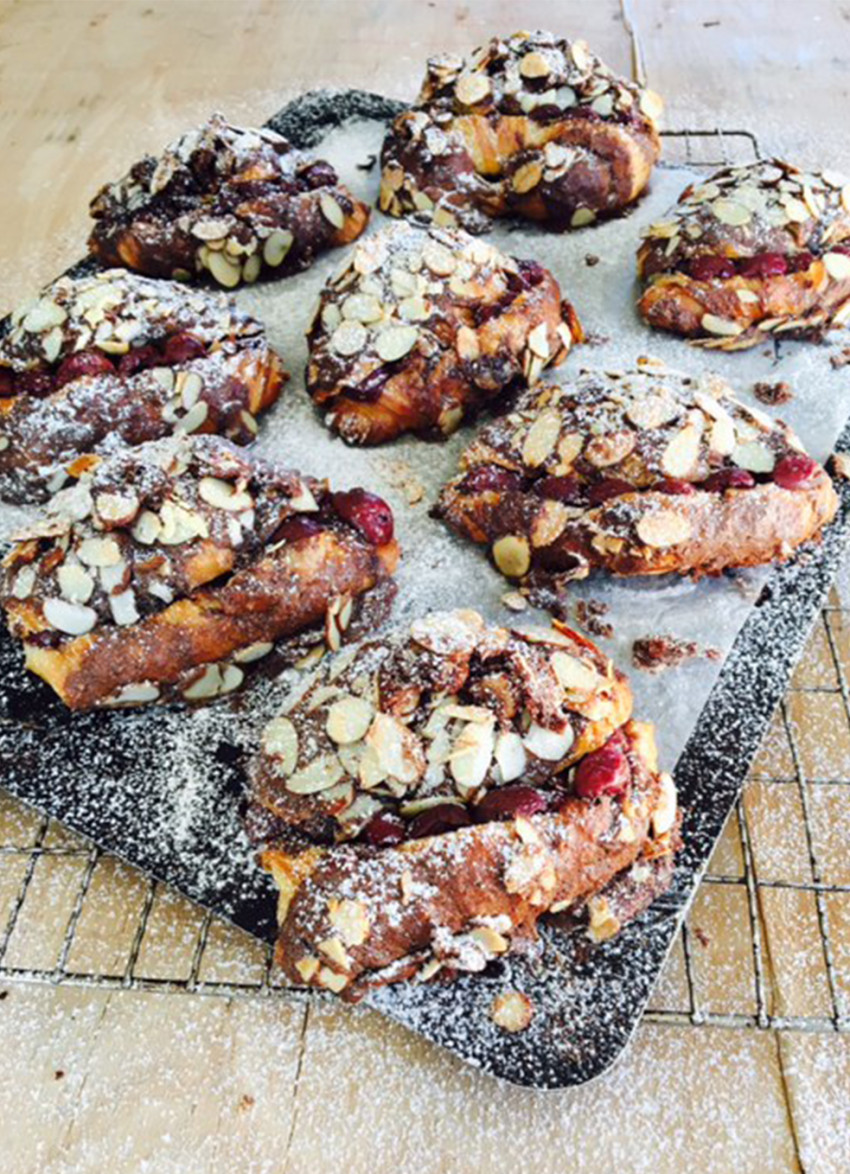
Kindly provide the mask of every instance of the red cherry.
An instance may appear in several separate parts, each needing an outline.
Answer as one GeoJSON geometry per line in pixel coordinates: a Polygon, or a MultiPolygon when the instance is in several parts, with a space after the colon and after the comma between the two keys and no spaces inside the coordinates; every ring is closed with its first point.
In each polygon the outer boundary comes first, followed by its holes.
{"type": "Polygon", "coordinates": [[[15,390],[14,383],[14,374],[9,368],[0,368],[0,398],[12,396],[15,390]]]}
{"type": "Polygon", "coordinates": [[[408,829],[408,836],[413,839],[440,834],[447,831],[467,826],[471,823],[471,818],[466,809],[455,804],[449,803],[438,804],[419,813],[411,822],[408,829]]]}
{"type": "Polygon", "coordinates": [[[166,340],[163,351],[165,364],[170,365],[177,365],[205,355],[207,351],[206,345],[199,339],[189,332],[181,332],[170,337],[166,340]]]}
{"type": "Polygon", "coordinates": [[[618,796],[624,794],[631,776],[628,760],[622,746],[612,739],[598,750],[585,756],[579,763],[575,773],[574,784],[575,793],[581,798],[595,799],[605,794],[618,796]]]}
{"type": "Polygon", "coordinates": [[[284,541],[289,542],[294,542],[307,537],[312,537],[324,530],[321,524],[313,518],[305,515],[296,515],[285,520],[275,532],[273,539],[274,542],[284,541]]]}
{"type": "Polygon", "coordinates": [[[688,266],[690,275],[694,280],[702,281],[719,280],[731,278],[735,273],[735,265],[731,259],[717,255],[703,255],[691,259],[688,266]]]}
{"type": "Polygon", "coordinates": [[[785,489],[792,490],[803,488],[808,481],[817,473],[819,467],[816,461],[804,454],[790,454],[778,462],[773,471],[773,478],[776,484],[785,489]]]}
{"type": "Polygon", "coordinates": [[[60,387],[69,382],[78,378],[103,374],[114,374],[115,370],[113,363],[102,351],[95,349],[81,351],[65,359],[59,367],[55,377],[55,387],[60,387]]]}
{"type": "Polygon", "coordinates": [[[664,493],[670,495],[690,495],[696,492],[694,485],[688,481],[672,478],[667,478],[658,482],[652,487],[653,491],[664,493]]]}
{"type": "Polygon", "coordinates": [[[788,270],[788,260],[783,254],[775,253],[762,253],[751,257],[742,259],[740,263],[740,271],[743,276],[754,278],[767,278],[786,274],[788,270]]]}
{"type": "Polygon", "coordinates": [[[551,476],[543,478],[534,484],[533,489],[536,494],[541,497],[569,504],[581,503],[585,498],[585,490],[578,478],[571,475],[565,476],[551,476]]]}
{"type": "Polygon", "coordinates": [[[606,478],[589,487],[588,497],[592,505],[599,505],[612,498],[635,491],[634,485],[622,479],[616,478],[606,478]]]}
{"type": "Polygon", "coordinates": [[[521,477],[517,473],[492,465],[483,465],[474,469],[464,478],[459,487],[461,492],[471,494],[489,491],[508,492],[518,489],[521,483],[521,477]]]}
{"type": "Polygon", "coordinates": [[[394,521],[391,508],[382,498],[361,488],[355,488],[348,491],[334,493],[332,497],[333,505],[340,518],[352,525],[373,545],[380,546],[390,542],[394,533],[394,521]]]}
{"type": "Polygon", "coordinates": [[[719,471],[708,477],[702,484],[703,489],[715,492],[723,492],[728,489],[747,489],[755,486],[755,478],[746,470],[735,467],[730,467],[719,471]]]}
{"type": "Polygon", "coordinates": [[[370,820],[361,832],[362,838],[372,845],[380,847],[394,845],[402,842],[406,838],[407,832],[405,823],[398,817],[391,813],[379,812],[370,820]]]}
{"type": "Polygon", "coordinates": [[[513,818],[518,815],[530,816],[545,810],[548,805],[546,797],[538,790],[528,785],[517,784],[503,787],[490,791],[474,808],[475,818],[481,822],[513,818]]]}
{"type": "Polygon", "coordinates": [[[299,173],[299,179],[308,189],[315,189],[325,186],[335,186],[338,180],[337,173],[331,165],[324,161],[317,161],[299,173]]]}
{"type": "Polygon", "coordinates": [[[517,265],[520,273],[526,284],[530,287],[535,287],[541,284],[545,279],[547,272],[545,268],[537,261],[529,259],[517,259],[517,265]]]}
{"type": "Polygon", "coordinates": [[[809,252],[805,251],[792,255],[787,258],[788,264],[788,271],[792,273],[802,271],[807,269],[814,263],[814,256],[809,252]]]}
{"type": "Polygon", "coordinates": [[[160,365],[162,361],[162,356],[155,346],[147,345],[131,350],[121,357],[118,366],[119,374],[126,378],[132,376],[141,370],[160,365]]]}

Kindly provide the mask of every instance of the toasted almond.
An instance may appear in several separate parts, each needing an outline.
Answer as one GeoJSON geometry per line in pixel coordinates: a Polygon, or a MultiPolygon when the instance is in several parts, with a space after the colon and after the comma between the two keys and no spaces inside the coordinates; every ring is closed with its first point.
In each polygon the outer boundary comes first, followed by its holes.
{"type": "Polygon", "coordinates": [[[587,664],[578,658],[562,651],[557,651],[552,654],[551,663],[560,684],[565,691],[590,694],[594,692],[606,683],[594,667],[587,664]]]}
{"type": "Polygon", "coordinates": [[[650,393],[646,395],[630,400],[625,410],[626,417],[637,427],[653,429],[663,426],[680,416],[682,412],[681,406],[671,395],[650,393]]]}
{"type": "Polygon", "coordinates": [[[492,759],[495,737],[493,716],[488,714],[490,721],[486,724],[479,722],[468,722],[454,744],[450,759],[450,771],[462,795],[466,795],[480,786],[487,774],[492,759]]]}
{"type": "Polygon", "coordinates": [[[539,159],[530,161],[518,168],[511,178],[511,185],[514,191],[520,194],[525,194],[538,186],[543,176],[543,163],[539,159]]]}
{"type": "Polygon", "coordinates": [[[619,463],[627,458],[634,448],[636,443],[636,436],[630,429],[595,437],[588,442],[585,449],[585,458],[593,465],[598,468],[602,468],[619,463]]]}
{"type": "Polygon", "coordinates": [[[350,694],[332,703],[328,711],[326,725],[327,732],[331,739],[338,744],[344,745],[356,742],[365,736],[371,724],[374,712],[372,704],[365,699],[350,694]]]}
{"type": "Polygon", "coordinates": [[[539,52],[533,51],[524,54],[519,63],[519,71],[522,76],[527,78],[534,79],[548,76],[551,71],[549,63],[545,57],[539,52]]]}
{"type": "Polygon", "coordinates": [[[156,542],[162,529],[162,524],[158,515],[149,510],[142,510],[136,521],[131,532],[135,540],[144,545],[150,545],[156,542]]]}
{"type": "Polygon", "coordinates": [[[536,418],[527,432],[522,449],[522,458],[524,463],[533,468],[540,466],[544,463],[554,450],[560,434],[561,420],[559,413],[555,408],[545,408],[536,418]]]}
{"type": "Polygon", "coordinates": [[[424,264],[435,276],[449,276],[454,272],[457,263],[454,255],[450,249],[430,237],[425,244],[422,255],[424,264]]]}
{"type": "Polygon", "coordinates": [[[416,327],[409,325],[390,327],[379,334],[375,347],[380,358],[385,362],[391,362],[396,361],[408,353],[415,345],[419,337],[419,333],[416,327]]]}
{"type": "Polygon", "coordinates": [[[741,334],[745,330],[743,325],[730,319],[722,318],[710,313],[705,313],[701,319],[701,326],[708,332],[715,335],[727,337],[733,337],[741,334]]]}
{"type": "Polygon", "coordinates": [[[510,943],[504,936],[490,926],[478,926],[470,931],[470,936],[485,952],[489,956],[505,953],[509,948],[510,943]]]}
{"type": "Polygon", "coordinates": [[[496,996],[491,1003],[490,1012],[491,1019],[499,1028],[512,1033],[516,1033],[526,1030],[531,1023],[534,1013],[534,1006],[530,998],[524,993],[517,991],[509,991],[496,996]]]}
{"type": "Polygon", "coordinates": [[[570,512],[567,506],[561,502],[551,499],[543,499],[537,511],[532,524],[530,535],[532,544],[535,548],[548,546],[555,542],[565,528],[570,517],[570,512]]]}
{"type": "Polygon", "coordinates": [[[204,476],[198,484],[198,494],[206,503],[215,508],[235,512],[251,509],[254,505],[253,498],[243,490],[239,491],[234,483],[210,476],[204,476]]]}
{"type": "Polygon", "coordinates": [[[383,313],[383,308],[380,301],[375,296],[362,293],[354,293],[345,298],[341,308],[343,318],[367,324],[380,320],[383,313]]]}
{"type": "Polygon", "coordinates": [[[522,739],[516,732],[508,731],[500,734],[496,741],[494,749],[494,758],[501,774],[501,782],[508,783],[521,777],[524,772],[526,764],[526,754],[522,739]]]}
{"type": "Polygon", "coordinates": [[[284,716],[280,716],[271,720],[266,726],[262,734],[261,743],[263,750],[266,754],[279,760],[279,772],[283,774],[291,774],[295,767],[298,755],[299,742],[296,728],[290,719],[284,716]]]}
{"type": "Polygon", "coordinates": [[[98,494],[94,502],[94,508],[101,521],[119,526],[129,525],[137,515],[140,504],[138,497],[132,493],[120,493],[106,492],[98,494]]]}
{"type": "Polygon", "coordinates": [[[547,729],[533,722],[523,739],[525,750],[537,758],[547,761],[559,761],[564,758],[571,748],[574,741],[574,734],[572,729],[568,724],[562,732],[547,729]]]}
{"type": "Polygon", "coordinates": [[[233,656],[234,661],[241,663],[251,663],[266,656],[273,650],[274,646],[273,642],[264,642],[258,641],[236,651],[233,656]]]}
{"type": "Polygon", "coordinates": [[[528,540],[522,535],[507,535],[498,539],[493,543],[492,550],[494,561],[498,569],[506,576],[516,578],[523,576],[529,569],[531,560],[528,540]]]}
{"type": "Polygon", "coordinates": [[[827,254],[822,258],[827,271],[832,278],[837,281],[847,280],[850,276],[850,256],[842,253],[832,252],[827,254]]]}
{"type": "Polygon", "coordinates": [[[645,515],[639,520],[636,527],[637,533],[642,542],[651,547],[667,547],[676,545],[688,539],[692,532],[692,526],[688,519],[672,510],[663,509],[645,515]]]}
{"type": "Polygon", "coordinates": [[[577,228],[586,226],[594,222],[596,218],[596,214],[594,210],[584,207],[580,207],[575,210],[571,218],[570,223],[571,227],[577,228]]]}
{"type": "Polygon", "coordinates": [[[94,591],[95,583],[94,578],[79,564],[65,563],[58,568],[57,575],[57,580],[62,596],[66,599],[74,603],[86,604],[94,591]]]}
{"type": "Polygon", "coordinates": [[[328,903],[328,915],[330,923],[339,934],[344,944],[349,947],[355,947],[362,944],[367,940],[371,926],[371,920],[366,906],[362,901],[346,898],[341,900],[331,899],[328,903]]]}
{"type": "Polygon", "coordinates": [[[424,772],[424,753],[417,737],[392,715],[379,712],[375,716],[364,740],[376,753],[381,767],[386,774],[406,784],[414,782],[424,772]]]}
{"type": "Polygon", "coordinates": [[[327,192],[322,191],[319,196],[319,205],[322,214],[329,223],[334,227],[338,229],[343,229],[345,222],[345,214],[342,208],[336,199],[327,192]]]}
{"type": "Polygon", "coordinates": [[[661,459],[661,467],[666,476],[676,478],[684,478],[693,472],[698,461],[701,437],[699,429],[693,424],[689,423],[679,430],[670,441],[665,449],[661,459]]]}
{"type": "Polygon", "coordinates": [[[298,972],[302,980],[305,984],[309,983],[319,969],[320,962],[317,957],[308,955],[295,962],[295,968],[298,972]]]}
{"type": "Polygon", "coordinates": [[[467,106],[475,105],[485,99],[491,93],[491,85],[488,76],[481,72],[461,73],[455,84],[455,94],[459,102],[467,106]]]}
{"type": "Polygon", "coordinates": [[[461,359],[465,361],[473,361],[479,358],[480,352],[480,348],[477,333],[470,327],[463,325],[458,330],[455,341],[456,348],[461,359]]]}
{"type": "Polygon", "coordinates": [[[121,562],[121,552],[118,543],[112,538],[90,537],[81,542],[76,551],[80,560],[88,566],[101,567],[115,566],[121,562]]]}
{"type": "Polygon", "coordinates": [[[36,570],[34,566],[26,565],[19,570],[12,585],[11,593],[14,598],[19,599],[26,599],[31,595],[34,589],[36,580],[36,570]]]}
{"type": "Polygon", "coordinates": [[[557,451],[563,465],[567,466],[571,466],[583,450],[585,437],[579,433],[566,433],[559,440],[557,446],[557,451]]]}
{"type": "Polygon", "coordinates": [[[351,321],[343,321],[334,332],[329,341],[330,348],[342,356],[349,356],[357,354],[365,347],[368,337],[367,331],[362,324],[351,321]]]}
{"type": "Polygon", "coordinates": [[[736,445],[732,453],[734,463],[740,467],[754,473],[768,473],[772,471],[776,462],[776,457],[772,450],[760,442],[755,441],[736,445]]]}
{"type": "Polygon", "coordinates": [[[548,360],[550,356],[550,348],[548,338],[548,331],[546,323],[542,322],[533,328],[529,333],[526,340],[527,345],[534,355],[544,361],[548,360]]]}
{"type": "Polygon", "coordinates": [[[710,433],[709,446],[711,450],[721,455],[730,455],[735,447],[736,441],[734,423],[731,417],[725,415],[714,420],[710,433]]]}
{"type": "Polygon", "coordinates": [[[317,757],[286,779],[285,784],[287,790],[294,794],[314,794],[328,789],[340,781],[345,773],[341,763],[335,754],[324,754],[317,757]]]}
{"type": "Polygon", "coordinates": [[[659,95],[654,91],[647,89],[641,92],[639,100],[639,107],[642,113],[654,123],[660,118],[664,107],[663,101],[659,95]]]}
{"type": "Polygon", "coordinates": [[[209,411],[209,406],[207,402],[199,399],[179,422],[175,431],[179,433],[192,434],[202,427],[206,421],[209,411]]]}
{"type": "Polygon", "coordinates": [[[218,283],[226,288],[235,288],[241,281],[241,268],[239,264],[232,261],[222,252],[207,250],[205,254],[206,266],[213,277],[218,283]]]}
{"type": "Polygon", "coordinates": [[[652,818],[653,830],[656,836],[661,836],[672,828],[676,818],[677,808],[677,793],[673,778],[667,773],[661,773],[659,777],[660,790],[652,818]]]}
{"type": "Polygon", "coordinates": [[[98,616],[96,611],[92,608],[60,598],[46,598],[43,604],[43,611],[44,617],[51,626],[57,630],[71,636],[79,636],[91,631],[97,622],[98,616]]]}

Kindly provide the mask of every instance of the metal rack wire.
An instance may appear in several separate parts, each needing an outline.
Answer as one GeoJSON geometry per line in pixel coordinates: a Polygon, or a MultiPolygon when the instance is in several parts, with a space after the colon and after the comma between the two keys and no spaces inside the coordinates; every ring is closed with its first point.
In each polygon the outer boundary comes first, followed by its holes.
{"type": "MultiPolygon", "coordinates": [[[[706,891],[734,885],[745,892],[753,987],[748,1006],[720,1012],[707,1007],[699,991],[697,955],[701,933],[692,913],[683,929],[684,984],[679,997],[668,1006],[655,1001],[646,1017],[656,1022],[829,1032],[850,1030],[850,976],[843,991],[831,932],[829,898],[846,895],[850,914],[850,884],[827,883],[818,850],[811,811],[811,787],[847,781],[808,778],[785,700],[781,709],[783,728],[791,750],[794,778],[764,778],[768,786],[795,786],[802,812],[811,881],[759,878],[745,802],[740,798],[736,807],[738,844],[742,866],[738,875],[708,872],[702,883],[706,891]],[[775,1012],[769,976],[769,951],[763,895],[768,889],[810,893],[815,907],[820,957],[813,960],[824,972],[830,1007],[830,1014],[787,1015],[775,1012]]],[[[149,933],[154,904],[163,887],[149,878],[123,964],[84,969],[70,963],[97,867],[104,857],[97,847],[81,839],[67,836],[57,844],[49,842],[55,825],[45,815],[34,824],[26,843],[0,844],[0,899],[3,892],[3,869],[25,861],[0,934],[0,981],[74,985],[120,990],[151,990],[239,998],[275,998],[298,999],[324,997],[285,986],[274,970],[271,949],[265,946],[260,973],[236,982],[202,979],[211,931],[218,920],[210,910],[200,911],[187,973],[180,977],[152,977],[138,972],[141,951],[149,933]],[[8,961],[9,947],[25,920],[41,912],[32,908],[33,879],[40,861],[65,857],[77,861],[82,869],[52,967],[33,967],[8,961]]],[[[750,162],[759,157],[758,141],[749,131],[716,129],[665,132],[665,165],[712,169],[724,165],[750,162]]],[[[839,608],[830,604],[821,615],[837,686],[803,691],[837,694],[850,736],[850,688],[830,618],[841,614],[839,608]]]]}

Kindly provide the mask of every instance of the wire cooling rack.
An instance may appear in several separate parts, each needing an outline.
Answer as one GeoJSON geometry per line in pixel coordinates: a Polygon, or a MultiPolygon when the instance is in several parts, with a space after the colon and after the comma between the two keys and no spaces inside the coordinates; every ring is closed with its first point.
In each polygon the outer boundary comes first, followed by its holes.
{"type": "MultiPolygon", "coordinates": [[[[824,683],[792,689],[781,704],[770,737],[776,745],[766,774],[757,761],[682,933],[646,1015],[647,1020],[732,1027],[787,1028],[827,1032],[850,1031],[850,869],[838,881],[824,841],[823,820],[813,818],[821,794],[837,792],[847,808],[840,817],[850,826],[850,778],[819,778],[808,767],[790,711],[799,695],[823,706],[821,718],[850,745],[850,640],[846,659],[839,650],[844,623],[850,632],[850,613],[830,603],[823,611],[803,662],[817,655],[826,660],[824,683]],[[763,833],[755,828],[749,800],[756,785],[783,797],[773,836],[786,847],[776,868],[760,869],[757,858],[763,833]]],[[[98,848],[9,799],[0,864],[0,981],[74,985],[113,989],[154,990],[240,998],[315,999],[327,996],[286,987],[275,972],[270,947],[229,927],[212,913],[172,896],[165,886],[115,862],[98,848]],[[122,923],[117,945],[92,930],[94,893],[111,866],[123,868],[121,884],[111,887],[105,876],[110,917],[122,923]],[[150,963],[148,946],[164,933],[159,965],[150,963]],[[222,931],[231,938],[223,948],[214,942],[222,931]]],[[[665,131],[665,165],[709,169],[759,158],[758,140],[749,131],[717,129],[665,131]]]]}

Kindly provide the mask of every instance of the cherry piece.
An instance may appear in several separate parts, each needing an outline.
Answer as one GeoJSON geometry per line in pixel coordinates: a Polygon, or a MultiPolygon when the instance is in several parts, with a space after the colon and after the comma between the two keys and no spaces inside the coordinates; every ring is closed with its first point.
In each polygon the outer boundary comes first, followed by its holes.
{"type": "Polygon", "coordinates": [[[0,398],[14,395],[14,374],[10,369],[4,368],[0,368],[0,398]]]}
{"type": "Polygon", "coordinates": [[[543,478],[534,484],[533,489],[538,496],[570,504],[576,504],[582,502],[585,497],[585,490],[578,478],[571,475],[564,476],[551,476],[543,478]]]}
{"type": "Polygon", "coordinates": [[[588,497],[592,505],[599,505],[612,498],[625,494],[635,492],[635,486],[620,478],[606,478],[589,487],[588,497]]]}
{"type": "Polygon", "coordinates": [[[461,492],[470,494],[488,491],[508,492],[517,490],[521,483],[521,477],[516,473],[493,465],[483,465],[474,469],[464,478],[459,487],[461,492]]]}
{"type": "Polygon", "coordinates": [[[403,842],[407,834],[406,826],[400,818],[391,813],[379,812],[369,821],[362,831],[361,836],[369,843],[377,847],[390,846],[403,842]]]}
{"type": "Polygon", "coordinates": [[[182,332],[169,337],[166,341],[164,347],[164,360],[167,365],[177,365],[205,355],[207,350],[206,345],[194,335],[188,332],[182,332]]]}
{"type": "Polygon", "coordinates": [[[93,376],[103,374],[114,374],[115,370],[113,363],[102,351],[95,349],[81,351],[66,358],[59,367],[55,377],[55,386],[58,388],[73,380],[86,376],[93,376]]]}
{"type": "Polygon", "coordinates": [[[658,482],[652,487],[653,491],[664,493],[670,495],[690,495],[696,492],[695,486],[691,483],[684,480],[672,478],[667,478],[658,482]]]}
{"type": "Polygon", "coordinates": [[[299,178],[310,190],[325,186],[335,186],[338,178],[336,171],[329,163],[320,160],[312,164],[307,168],[299,173],[299,178]]]}
{"type": "Polygon", "coordinates": [[[527,259],[518,259],[517,262],[518,267],[524,281],[528,287],[536,287],[542,283],[546,275],[546,271],[542,265],[535,260],[527,259]]]}
{"type": "Polygon", "coordinates": [[[814,263],[814,257],[810,252],[804,251],[797,254],[792,255],[787,258],[789,272],[794,273],[808,269],[814,263]]]}
{"type": "Polygon", "coordinates": [[[731,278],[735,273],[735,266],[733,261],[729,258],[717,255],[703,255],[691,259],[689,263],[689,273],[694,280],[706,281],[731,278]]]}
{"type": "Polygon", "coordinates": [[[296,515],[285,520],[278,528],[273,537],[274,542],[284,541],[293,542],[303,538],[315,536],[323,530],[323,526],[312,517],[303,515],[296,515]]]}
{"type": "Polygon", "coordinates": [[[702,484],[703,489],[715,492],[723,492],[729,488],[742,489],[752,488],[755,484],[755,480],[751,473],[746,470],[736,467],[731,467],[718,471],[707,478],[702,484]]]}
{"type": "Polygon", "coordinates": [[[380,546],[390,542],[394,533],[394,521],[391,508],[382,498],[361,488],[355,488],[347,491],[334,493],[332,499],[334,508],[339,516],[358,530],[373,545],[380,546]]]}
{"type": "Polygon", "coordinates": [[[740,271],[743,276],[753,278],[767,278],[786,274],[788,270],[788,261],[784,255],[777,253],[762,253],[751,257],[742,259],[740,263],[740,271]]]}
{"type": "Polygon", "coordinates": [[[118,366],[119,375],[129,378],[141,370],[160,365],[162,361],[162,356],[155,346],[147,345],[131,350],[121,357],[118,366]]]}
{"type": "Polygon", "coordinates": [[[594,799],[606,794],[616,796],[624,794],[630,778],[630,770],[628,760],[622,746],[612,739],[598,750],[585,756],[579,763],[575,773],[574,784],[575,793],[581,798],[594,799]]]}
{"type": "Polygon", "coordinates": [[[471,822],[470,816],[466,809],[455,804],[449,803],[438,804],[419,813],[411,822],[408,829],[409,838],[421,838],[427,836],[435,835],[458,828],[468,826],[471,822]]]}
{"type": "Polygon", "coordinates": [[[546,797],[538,790],[528,785],[517,784],[503,787],[490,791],[474,808],[475,818],[481,822],[513,818],[518,815],[531,816],[545,810],[548,806],[546,797]]]}
{"type": "Polygon", "coordinates": [[[808,481],[815,475],[819,467],[816,461],[804,454],[790,454],[778,462],[773,471],[773,478],[776,484],[785,489],[792,490],[803,488],[808,481]]]}

